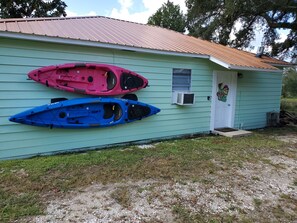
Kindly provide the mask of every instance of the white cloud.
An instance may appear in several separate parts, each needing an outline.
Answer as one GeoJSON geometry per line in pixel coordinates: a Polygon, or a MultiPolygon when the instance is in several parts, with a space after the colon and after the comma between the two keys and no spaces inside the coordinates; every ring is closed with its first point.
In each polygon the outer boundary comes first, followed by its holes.
{"type": "Polygon", "coordinates": [[[65,12],[66,10],[67,16],[68,17],[74,17],[79,15],[77,13],[66,9],[65,12]]]}
{"type": "Polygon", "coordinates": [[[67,17],[71,17],[84,16],[95,16],[98,14],[94,11],[91,11],[85,14],[79,14],[77,13],[66,9],[67,17]]]}
{"type": "Polygon", "coordinates": [[[87,16],[96,16],[98,14],[94,11],[89,11],[91,12],[87,13],[87,16]]]}
{"type": "Polygon", "coordinates": [[[132,5],[133,7],[133,0],[119,0],[120,5],[124,8],[128,8],[127,9],[131,7],[132,5]]]}
{"type": "MultiPolygon", "coordinates": [[[[142,0],[145,10],[139,12],[131,13],[131,7],[132,9],[134,3],[133,0],[118,0],[119,4],[120,4],[120,8],[113,8],[108,16],[112,17],[113,18],[142,23],[147,23],[149,17],[157,11],[162,5],[162,4],[167,2],[167,0],[142,0]]],[[[185,13],[187,8],[186,8],[184,0],[172,0],[172,2],[176,5],[180,5],[181,10],[185,13]]]]}
{"type": "MultiPolygon", "coordinates": [[[[167,0],[142,0],[143,4],[147,10],[148,8],[148,10],[153,13],[159,9],[162,5],[163,4],[167,2],[167,0]]],[[[184,0],[171,0],[172,3],[176,5],[179,5],[184,14],[187,10],[184,0]]]]}

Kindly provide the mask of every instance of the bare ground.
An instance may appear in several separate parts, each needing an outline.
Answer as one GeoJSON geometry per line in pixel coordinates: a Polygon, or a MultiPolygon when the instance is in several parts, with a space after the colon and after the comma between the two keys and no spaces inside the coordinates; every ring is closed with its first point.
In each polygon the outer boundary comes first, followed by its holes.
{"type": "MultiPolygon", "coordinates": [[[[55,223],[74,222],[162,222],[227,222],[297,222],[297,158],[284,155],[269,156],[263,161],[255,163],[244,163],[239,167],[226,168],[222,167],[222,171],[211,174],[199,181],[167,181],[154,180],[133,182],[129,181],[125,182],[108,184],[95,184],[70,193],[59,199],[48,201],[46,215],[36,217],[29,221],[38,222],[51,222],[55,223]]],[[[288,149],[297,152],[297,138],[295,134],[287,136],[278,136],[278,139],[290,143],[288,149]]],[[[217,166],[222,165],[218,160],[211,160],[217,166]]]]}

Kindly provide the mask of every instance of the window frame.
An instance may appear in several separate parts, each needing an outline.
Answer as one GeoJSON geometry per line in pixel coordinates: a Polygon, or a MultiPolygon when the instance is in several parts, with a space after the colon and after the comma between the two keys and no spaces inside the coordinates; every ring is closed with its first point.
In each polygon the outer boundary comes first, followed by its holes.
{"type": "Polygon", "coordinates": [[[172,92],[191,92],[192,86],[192,69],[182,68],[173,68],[172,71],[172,92]],[[184,74],[186,76],[185,81],[188,83],[182,83],[178,86],[175,85],[178,85],[174,79],[179,78],[181,79],[184,74]],[[180,72],[178,74],[178,71],[182,71],[180,72]]]}

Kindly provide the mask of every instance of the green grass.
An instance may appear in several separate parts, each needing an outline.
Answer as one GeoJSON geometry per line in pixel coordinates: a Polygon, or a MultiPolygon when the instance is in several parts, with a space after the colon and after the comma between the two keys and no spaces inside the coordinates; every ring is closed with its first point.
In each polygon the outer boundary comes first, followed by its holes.
{"type": "MultiPolygon", "coordinates": [[[[237,221],[236,217],[232,216],[228,214],[217,215],[210,217],[209,217],[207,213],[202,210],[201,211],[197,213],[193,213],[181,205],[180,204],[176,204],[178,205],[173,206],[172,210],[176,217],[175,220],[178,223],[187,223],[185,222],[194,223],[219,223],[223,222],[226,223],[230,223],[235,222],[236,219],[237,221]]],[[[242,222],[244,221],[239,221],[242,222]]]]}
{"type": "Polygon", "coordinates": [[[281,109],[286,111],[296,113],[297,115],[297,98],[282,98],[281,101],[281,109]]]}
{"type": "MultiPolygon", "coordinates": [[[[27,216],[33,216],[43,213],[45,201],[62,195],[69,190],[76,189],[96,183],[102,183],[123,182],[129,180],[143,180],[158,179],[181,182],[185,181],[202,182],[208,174],[215,174],[219,171],[226,170],[235,166],[241,167],[246,161],[255,163],[265,159],[269,155],[280,155],[297,156],[292,150],[284,150],[285,143],[272,139],[267,140],[267,135],[290,132],[297,132],[297,128],[283,128],[281,129],[271,129],[258,132],[249,137],[233,139],[221,137],[208,136],[190,139],[171,140],[155,144],[155,148],[145,149],[140,149],[135,146],[124,149],[119,148],[83,153],[60,155],[20,160],[0,161],[0,222],[8,222],[27,216]],[[215,165],[213,160],[218,161],[221,165],[215,165]]],[[[113,195],[119,203],[125,206],[129,206],[129,190],[121,188],[113,195]]]]}

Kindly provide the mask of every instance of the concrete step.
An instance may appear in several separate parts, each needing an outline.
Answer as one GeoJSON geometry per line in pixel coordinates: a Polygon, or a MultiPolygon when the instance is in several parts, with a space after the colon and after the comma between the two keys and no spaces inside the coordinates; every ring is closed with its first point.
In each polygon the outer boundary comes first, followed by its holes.
{"type": "Polygon", "coordinates": [[[236,129],[227,128],[230,130],[226,131],[225,132],[225,128],[220,131],[220,129],[216,129],[212,131],[214,132],[212,133],[220,135],[227,137],[240,137],[247,136],[252,134],[252,132],[244,130],[236,129]]]}

